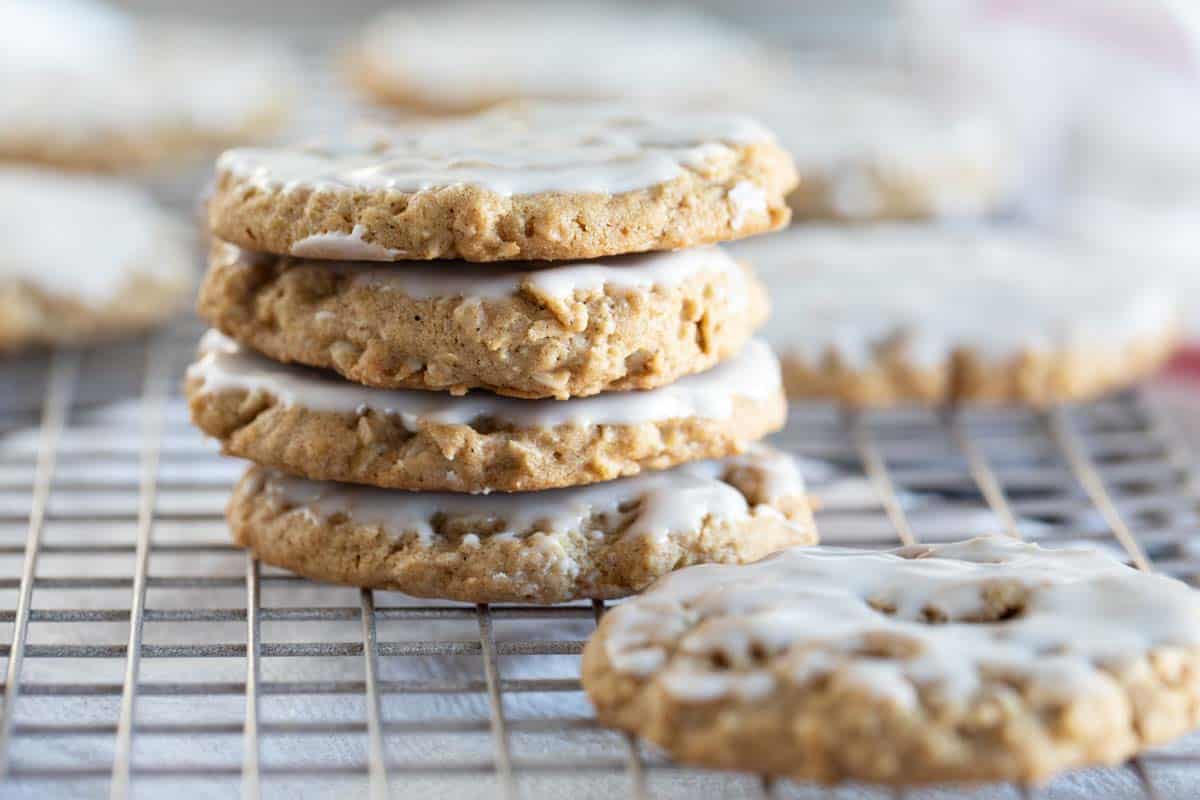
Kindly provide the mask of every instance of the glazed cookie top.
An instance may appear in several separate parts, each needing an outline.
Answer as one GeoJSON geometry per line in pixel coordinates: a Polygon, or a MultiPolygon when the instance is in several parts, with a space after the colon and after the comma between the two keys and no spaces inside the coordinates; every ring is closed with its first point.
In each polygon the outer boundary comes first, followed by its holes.
{"type": "Polygon", "coordinates": [[[53,296],[100,307],[112,302],[137,279],[186,287],[192,277],[186,235],[141,189],[115,179],[69,175],[36,169],[0,167],[0,265],[0,283],[20,282],[53,296]]]}
{"type": "Polygon", "coordinates": [[[332,244],[353,244],[364,260],[555,261],[684,248],[745,237],[781,228],[791,216],[784,198],[798,180],[790,157],[763,126],[748,117],[730,113],[651,110],[609,104],[525,102],[500,106],[472,116],[356,128],[330,143],[286,148],[243,148],[226,151],[217,162],[216,187],[208,206],[210,225],[217,237],[250,249],[279,254],[319,254],[332,244]]]}
{"type": "Polygon", "coordinates": [[[955,228],[915,225],[883,225],[851,230],[803,225],[762,240],[738,244],[734,252],[752,259],[771,291],[774,304],[790,312],[773,316],[766,335],[786,352],[816,362],[832,350],[853,367],[872,364],[877,347],[901,340],[907,356],[922,366],[937,366],[955,352],[968,348],[985,357],[1001,359],[1030,350],[1092,350],[1173,335],[1178,320],[1172,297],[1130,261],[1106,257],[1098,251],[1049,238],[989,228],[955,228]]]}
{"type": "Polygon", "coordinates": [[[198,28],[193,25],[145,24],[106,6],[81,0],[46,0],[42,2],[0,1],[4,21],[0,34],[0,153],[41,136],[56,140],[60,151],[72,144],[84,149],[103,137],[117,135],[135,137],[199,135],[219,142],[247,137],[249,126],[282,116],[283,98],[291,93],[292,58],[267,41],[235,31],[198,28]]]}
{"type": "Polygon", "coordinates": [[[782,390],[778,361],[764,341],[750,340],[740,355],[708,371],[684,377],[671,385],[643,391],[605,393],[591,397],[566,400],[520,400],[479,392],[455,398],[420,390],[383,390],[353,384],[330,373],[277,363],[246,349],[213,329],[201,339],[201,359],[188,369],[188,379],[201,381],[201,393],[217,393],[225,391],[267,392],[286,405],[317,411],[354,414],[370,410],[399,417],[407,429],[417,431],[428,425],[468,425],[481,418],[524,429],[562,426],[627,425],[684,418],[727,419],[734,413],[736,398],[768,399],[782,390]]]}
{"type": "Polygon", "coordinates": [[[699,566],[668,575],[637,599],[615,608],[604,621],[602,647],[616,670],[636,677],[654,677],[666,691],[684,701],[705,702],[726,698],[756,699],[771,692],[780,680],[796,684],[830,678],[910,709],[919,705],[918,692],[934,691],[949,701],[966,700],[985,682],[1015,679],[1042,696],[1068,698],[1117,689],[1103,669],[1136,660],[1159,648],[1200,647],[1200,595],[1176,579],[1136,571],[1095,549],[1048,549],[1002,537],[986,537],[952,544],[914,546],[879,552],[840,548],[790,549],[748,566],[699,566]]]}
{"type": "Polygon", "coordinates": [[[771,132],[749,117],[719,112],[669,113],[610,105],[537,103],[510,104],[472,117],[357,131],[352,140],[331,146],[282,149],[248,148],[229,150],[218,161],[218,169],[264,189],[323,189],[391,190],[411,193],[464,184],[481,188],[501,196],[559,193],[618,194],[661,184],[739,145],[775,142],[771,132]]]}
{"type": "Polygon", "coordinates": [[[468,519],[490,525],[492,537],[513,537],[537,533],[560,534],[593,529],[590,521],[606,516],[613,518],[633,508],[633,518],[622,528],[621,537],[647,537],[658,541],[669,536],[700,531],[707,519],[736,523],[763,514],[785,519],[771,504],[803,495],[805,486],[793,461],[788,456],[761,445],[753,445],[745,454],[720,460],[695,462],[666,470],[585,486],[538,492],[534,503],[528,493],[476,495],[435,492],[410,493],[296,478],[263,468],[255,470],[256,484],[250,488],[282,503],[325,517],[342,514],[361,524],[378,524],[395,537],[414,533],[425,546],[434,542],[437,521],[468,519]],[[760,504],[752,506],[744,494],[723,478],[740,470],[754,470],[761,474],[760,504]]]}
{"type": "Polygon", "coordinates": [[[789,82],[783,82],[760,112],[793,156],[802,175],[828,181],[831,205],[845,218],[867,218],[877,213],[885,200],[877,193],[890,182],[918,182],[937,213],[953,216],[983,213],[998,200],[1010,183],[1015,154],[1010,151],[1000,123],[982,111],[943,100],[922,89],[915,80],[882,69],[848,65],[810,65],[797,71],[789,82]]]}
{"type": "Polygon", "coordinates": [[[354,58],[355,75],[366,89],[384,101],[444,111],[475,110],[504,99],[642,99],[681,103],[711,101],[743,95],[767,76],[764,50],[752,39],[715,20],[680,8],[653,9],[631,5],[609,10],[602,6],[541,2],[501,3],[469,2],[391,11],[370,23],[359,39],[354,58]]]}

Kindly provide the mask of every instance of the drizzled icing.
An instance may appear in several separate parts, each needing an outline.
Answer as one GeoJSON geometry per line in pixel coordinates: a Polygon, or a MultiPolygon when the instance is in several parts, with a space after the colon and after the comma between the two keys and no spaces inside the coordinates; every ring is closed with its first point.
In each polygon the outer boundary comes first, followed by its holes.
{"type": "Polygon", "coordinates": [[[56,296],[99,305],[110,302],[138,276],[165,284],[183,284],[189,280],[188,259],[180,231],[143,190],[114,179],[68,175],[29,168],[0,168],[0,281],[24,283],[56,296]]]}
{"type": "Polygon", "coordinates": [[[645,391],[604,393],[593,397],[564,400],[519,400],[480,392],[457,398],[421,390],[384,390],[357,385],[324,372],[276,363],[246,349],[212,329],[201,340],[201,359],[187,370],[189,379],[200,379],[204,394],[233,390],[268,392],[284,405],[329,412],[364,413],[368,411],[397,416],[408,430],[417,431],[429,425],[466,425],[483,418],[525,429],[572,425],[629,425],[683,418],[726,419],[733,415],[737,398],[765,399],[777,394],[781,386],[778,362],[764,341],[750,340],[739,356],[702,373],[689,375],[668,386],[645,391]]]}
{"type": "Polygon", "coordinates": [[[1027,351],[1094,351],[1100,347],[1115,347],[1168,335],[1177,321],[1176,305],[1169,293],[1125,259],[1107,257],[1096,251],[1047,238],[988,228],[961,229],[915,225],[880,225],[848,232],[843,229],[805,226],[732,246],[733,253],[751,259],[770,290],[774,304],[790,313],[773,315],[765,333],[785,354],[816,363],[831,351],[853,368],[870,367],[880,346],[900,342],[906,357],[923,366],[936,367],[959,350],[970,349],[981,357],[1003,361],[1027,351]]]}
{"type": "Polygon", "coordinates": [[[767,71],[763,51],[751,38],[726,25],[679,7],[658,10],[632,4],[616,7],[547,2],[496,3],[472,2],[395,10],[372,22],[360,39],[359,56],[375,82],[386,81],[424,105],[458,109],[477,108],[501,98],[632,98],[671,102],[693,102],[743,95],[767,71]]]}
{"type": "Polygon", "coordinates": [[[768,131],[750,118],[726,113],[651,111],[611,105],[530,103],[509,105],[467,118],[411,124],[355,133],[354,140],[323,147],[282,149],[248,148],[226,151],[218,161],[218,169],[260,187],[288,191],[300,188],[378,190],[417,192],[457,185],[473,185],[506,197],[544,192],[621,193],[654,186],[675,179],[688,168],[699,168],[715,159],[732,157],[733,147],[774,140],[768,131]]]}
{"type": "Polygon", "coordinates": [[[1086,693],[1119,691],[1113,681],[1097,667],[1125,664],[1159,648],[1200,646],[1200,594],[1171,578],[1138,572],[1093,549],[1044,549],[1001,536],[943,545],[917,546],[882,552],[827,547],[790,549],[749,566],[696,566],[666,576],[640,597],[613,610],[604,647],[616,670],[643,677],[655,674],[669,693],[700,702],[727,696],[757,696],[770,692],[780,679],[802,685],[822,677],[871,693],[907,709],[918,704],[918,691],[932,691],[951,700],[966,700],[989,679],[1017,680],[1038,697],[1064,699],[1086,693]],[[1013,600],[1002,620],[987,610],[1003,588],[1013,600]],[[723,663],[749,666],[742,670],[722,670],[712,666],[717,653],[723,663]],[[756,651],[768,654],[772,669],[754,666],[756,651]]]}
{"type": "Polygon", "coordinates": [[[432,523],[435,517],[470,518],[495,529],[491,537],[515,538],[536,532],[551,534],[593,531],[588,521],[604,514],[615,520],[637,503],[632,517],[619,536],[659,539],[699,531],[706,520],[734,524],[759,516],[769,516],[785,523],[783,516],[769,504],[804,493],[804,483],[789,456],[756,444],[742,455],[719,460],[692,463],[667,470],[585,486],[528,493],[478,495],[432,492],[409,493],[297,478],[260,467],[253,468],[252,492],[261,490],[267,497],[295,507],[296,512],[321,520],[343,513],[359,524],[378,524],[397,539],[414,534],[426,547],[437,539],[432,523]],[[766,490],[763,504],[751,506],[742,492],[722,479],[729,471],[754,468],[764,474],[766,490]]]}
{"type": "Polygon", "coordinates": [[[996,122],[974,109],[947,107],[914,83],[891,72],[846,64],[838,66],[812,64],[797,72],[791,82],[783,84],[761,113],[794,158],[802,174],[818,176],[829,184],[835,209],[847,218],[868,217],[878,212],[884,199],[879,193],[879,181],[897,180],[922,186],[937,213],[952,215],[979,214],[994,204],[1009,181],[1014,159],[996,122]]]}
{"type": "MultiPolygon", "coordinates": [[[[725,277],[724,300],[733,310],[743,308],[747,301],[746,271],[724,249],[714,246],[702,246],[681,250],[606,257],[587,260],[558,262],[548,267],[508,262],[496,264],[455,263],[451,268],[442,263],[432,267],[422,262],[405,263],[401,266],[374,267],[358,263],[320,261],[313,265],[322,270],[340,272],[350,276],[355,282],[396,292],[415,299],[456,298],[501,299],[527,292],[534,296],[564,301],[571,300],[577,292],[600,292],[607,288],[627,291],[677,287],[702,274],[725,277]]],[[[222,243],[216,247],[215,263],[251,268],[276,258],[222,243]]],[[[340,257],[365,255],[358,244],[350,244],[340,257]]],[[[324,251],[332,256],[334,247],[327,240],[324,251]]],[[[296,267],[306,262],[293,262],[296,267]]]]}
{"type": "Polygon", "coordinates": [[[293,243],[290,248],[290,254],[297,257],[316,259],[334,259],[368,261],[395,261],[403,258],[405,254],[400,250],[365,241],[366,227],[357,223],[348,234],[336,231],[311,235],[293,243]]]}

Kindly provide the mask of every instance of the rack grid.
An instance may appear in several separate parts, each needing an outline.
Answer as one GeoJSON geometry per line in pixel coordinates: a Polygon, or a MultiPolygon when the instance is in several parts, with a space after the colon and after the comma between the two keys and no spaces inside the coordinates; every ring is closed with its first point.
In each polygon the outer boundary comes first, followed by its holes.
{"type": "MultiPolygon", "coordinates": [[[[578,653],[606,604],[469,606],[316,584],[261,565],[228,543],[222,512],[229,485],[241,469],[190,427],[178,388],[201,327],[191,318],[145,340],[86,351],[58,351],[7,369],[5,383],[41,400],[36,408],[0,410],[0,637],[7,662],[0,722],[2,796],[133,796],[177,790],[182,796],[303,797],[532,797],[569,792],[578,798],[619,796],[892,797],[900,794],[864,787],[835,789],[683,768],[648,746],[596,725],[577,680],[578,653]],[[109,402],[98,403],[95,388],[104,384],[109,402]]],[[[1048,542],[1087,542],[1121,552],[1129,563],[1195,582],[1200,574],[1195,473],[1180,439],[1143,395],[1134,391],[1091,404],[1035,413],[1018,409],[851,412],[820,406],[795,406],[788,429],[775,440],[821,474],[812,483],[826,540],[881,547],[995,530],[1048,542]]],[[[1200,785],[1200,739],[1192,737],[1111,770],[1091,770],[1038,787],[992,787],[979,797],[1192,797],[1200,785]]]]}

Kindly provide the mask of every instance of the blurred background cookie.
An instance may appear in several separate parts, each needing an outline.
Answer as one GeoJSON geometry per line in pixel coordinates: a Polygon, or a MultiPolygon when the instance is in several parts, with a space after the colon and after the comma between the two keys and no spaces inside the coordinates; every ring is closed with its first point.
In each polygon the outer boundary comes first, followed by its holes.
{"type": "Polygon", "coordinates": [[[348,59],[352,81],[377,101],[414,110],[441,113],[469,112],[511,99],[632,99],[675,104],[726,103],[761,88],[769,73],[768,52],[757,39],[727,24],[681,5],[664,7],[629,3],[564,3],[523,1],[512,3],[482,1],[399,6],[369,22],[352,45],[348,59]]]}
{"type": "Polygon", "coordinates": [[[147,327],[176,313],[188,300],[194,283],[188,236],[142,190],[112,178],[73,176],[23,167],[0,167],[0,296],[0,352],[35,345],[84,343],[147,327]]]}
{"type": "Polygon", "coordinates": [[[198,160],[223,147],[268,136],[281,129],[291,106],[296,67],[279,41],[250,35],[239,31],[180,22],[146,22],[91,0],[0,1],[0,138],[0,159],[33,162],[76,170],[118,172],[164,166],[182,160],[198,160]]]}
{"type": "Polygon", "coordinates": [[[999,121],[982,109],[944,97],[909,73],[880,65],[827,62],[801,65],[756,109],[796,160],[801,184],[788,198],[798,220],[868,221],[973,216],[990,213],[1001,206],[1011,190],[1016,156],[999,121]]]}
{"type": "Polygon", "coordinates": [[[774,307],[788,310],[774,316],[766,331],[780,351],[788,394],[795,399],[822,399],[857,406],[975,402],[1042,406],[1085,399],[1135,383],[1158,370],[1179,344],[1178,304],[1166,285],[1128,258],[1053,237],[999,227],[946,227],[896,224],[846,228],[794,226],[785,232],[734,246],[734,251],[751,259],[768,285],[774,307]]]}

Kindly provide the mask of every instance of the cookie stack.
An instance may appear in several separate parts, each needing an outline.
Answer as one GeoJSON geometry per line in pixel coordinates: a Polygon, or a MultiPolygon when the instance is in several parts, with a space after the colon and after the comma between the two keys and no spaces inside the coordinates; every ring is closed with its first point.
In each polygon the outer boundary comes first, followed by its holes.
{"type": "Polygon", "coordinates": [[[213,325],[186,380],[193,420],[228,452],[255,462],[235,491],[228,513],[234,538],[264,561],[318,579],[472,602],[555,601],[628,595],[675,568],[699,562],[745,562],[816,539],[802,484],[790,459],[753,442],[782,426],[787,411],[777,361],[767,346],[751,336],[767,317],[767,294],[752,272],[714,243],[777,229],[789,219],[784,197],[797,180],[791,160],[763,127],[738,116],[666,114],[590,105],[522,104],[448,122],[370,132],[353,141],[323,148],[234,150],[222,155],[209,212],[214,249],[198,307],[213,325]]]}

